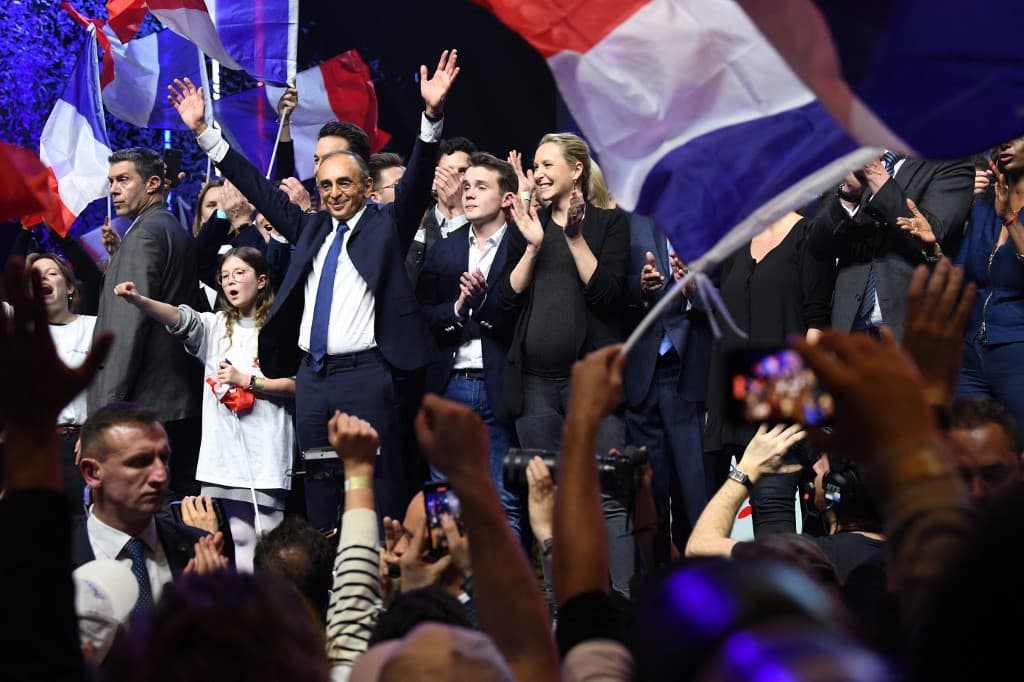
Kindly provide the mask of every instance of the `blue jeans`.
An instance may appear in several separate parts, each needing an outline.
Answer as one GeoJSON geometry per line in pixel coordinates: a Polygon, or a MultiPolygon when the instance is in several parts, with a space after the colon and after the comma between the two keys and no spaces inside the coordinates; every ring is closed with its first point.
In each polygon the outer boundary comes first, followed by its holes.
{"type": "MultiPolygon", "coordinates": [[[[444,392],[443,397],[465,406],[475,411],[489,428],[490,449],[489,460],[491,474],[500,496],[503,507],[509,522],[517,536],[521,536],[522,501],[521,496],[513,491],[506,490],[503,484],[503,460],[509,448],[513,446],[513,437],[510,429],[496,418],[487,398],[484,379],[468,378],[460,374],[453,373],[444,392]]],[[[443,475],[431,466],[431,480],[443,480],[443,475]]]]}
{"type": "Polygon", "coordinates": [[[1013,416],[1019,428],[1024,428],[1024,364],[1021,360],[1024,349],[1024,342],[1014,342],[999,344],[983,344],[975,339],[969,342],[965,342],[961,370],[955,392],[955,398],[970,396],[986,396],[997,401],[1006,407],[1013,416]]]}

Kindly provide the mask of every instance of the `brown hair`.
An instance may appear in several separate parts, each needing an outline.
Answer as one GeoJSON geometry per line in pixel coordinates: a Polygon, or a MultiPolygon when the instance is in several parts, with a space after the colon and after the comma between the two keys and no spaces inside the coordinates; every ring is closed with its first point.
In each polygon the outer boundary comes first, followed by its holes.
{"type": "Polygon", "coordinates": [[[193,236],[197,238],[202,228],[202,208],[205,197],[210,189],[221,187],[224,185],[224,178],[215,178],[206,182],[201,189],[195,207],[195,212],[192,229],[193,236]]]}
{"type": "Polygon", "coordinates": [[[42,260],[49,260],[55,263],[65,280],[67,287],[72,289],[68,297],[68,308],[70,312],[77,313],[81,303],[80,283],[76,277],[70,265],[55,253],[32,253],[27,256],[26,261],[26,267],[31,268],[35,262],[42,260]]]}
{"type": "MultiPolygon", "coordinates": [[[[275,296],[270,280],[268,263],[262,253],[254,247],[244,246],[231,249],[222,256],[219,262],[219,268],[223,267],[223,263],[230,257],[238,258],[253,268],[257,277],[267,276],[267,285],[258,291],[255,304],[255,316],[257,329],[261,329],[269,315],[275,296]]],[[[241,319],[241,311],[227,300],[221,287],[218,292],[218,306],[226,313],[226,336],[230,347],[234,324],[241,319]]]]}

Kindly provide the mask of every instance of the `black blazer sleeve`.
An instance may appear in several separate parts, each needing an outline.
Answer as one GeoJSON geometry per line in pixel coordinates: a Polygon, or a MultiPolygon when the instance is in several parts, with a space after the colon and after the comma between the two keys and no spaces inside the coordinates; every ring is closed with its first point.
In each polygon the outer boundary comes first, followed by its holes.
{"type": "MultiPolygon", "coordinates": [[[[603,240],[598,242],[596,236],[592,241],[584,231],[584,237],[597,259],[597,266],[589,281],[584,288],[584,297],[588,305],[596,309],[608,309],[622,305],[627,274],[629,269],[629,251],[630,247],[628,222],[621,210],[602,212],[605,222],[603,240]]],[[[588,211],[594,208],[588,205],[588,211]]]]}
{"type": "Polygon", "coordinates": [[[202,226],[199,234],[196,238],[197,250],[197,267],[200,281],[216,290],[219,286],[216,280],[216,270],[218,262],[218,255],[221,245],[227,242],[231,224],[229,220],[220,218],[214,213],[202,226]]]}
{"type": "Polygon", "coordinates": [[[804,231],[799,244],[800,255],[803,324],[805,328],[823,329],[830,326],[832,293],[835,283],[836,268],[834,259],[822,254],[820,250],[814,248],[812,237],[816,229],[813,221],[805,220],[793,228],[804,231]]]}
{"type": "Polygon", "coordinates": [[[225,156],[217,165],[222,172],[242,193],[270,222],[292,244],[297,243],[303,222],[304,213],[297,205],[293,204],[285,193],[270,183],[259,169],[233,148],[229,148],[225,156]]]}
{"type": "Polygon", "coordinates": [[[296,175],[295,163],[294,144],[292,140],[278,142],[274,173],[274,178],[277,183],[286,178],[296,175]]]}

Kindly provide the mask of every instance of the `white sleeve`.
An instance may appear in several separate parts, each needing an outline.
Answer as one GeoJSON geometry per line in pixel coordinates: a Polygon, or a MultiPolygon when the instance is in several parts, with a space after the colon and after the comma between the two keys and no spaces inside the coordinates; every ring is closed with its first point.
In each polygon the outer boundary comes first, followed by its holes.
{"type": "Polygon", "coordinates": [[[355,509],[344,512],[327,615],[327,652],[333,666],[351,666],[357,657],[366,651],[370,634],[383,607],[380,584],[377,515],[373,509],[355,509]]]}

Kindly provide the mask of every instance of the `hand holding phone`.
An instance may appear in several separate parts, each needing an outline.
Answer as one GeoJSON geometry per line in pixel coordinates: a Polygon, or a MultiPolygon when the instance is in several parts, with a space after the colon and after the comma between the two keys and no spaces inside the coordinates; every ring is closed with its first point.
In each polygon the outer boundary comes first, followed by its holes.
{"type": "Polygon", "coordinates": [[[765,349],[744,349],[733,352],[727,359],[727,379],[726,394],[730,397],[729,410],[731,417],[749,422],[798,423],[807,426],[821,426],[829,424],[834,411],[834,403],[831,395],[821,387],[816,376],[795,351],[787,348],[769,348],[765,349]]]}
{"type": "Polygon", "coordinates": [[[449,549],[447,539],[442,522],[442,516],[449,515],[455,523],[460,536],[465,534],[461,513],[461,503],[447,481],[430,481],[425,484],[423,489],[427,528],[426,542],[428,555],[433,558],[439,558],[447,554],[449,549]]]}

